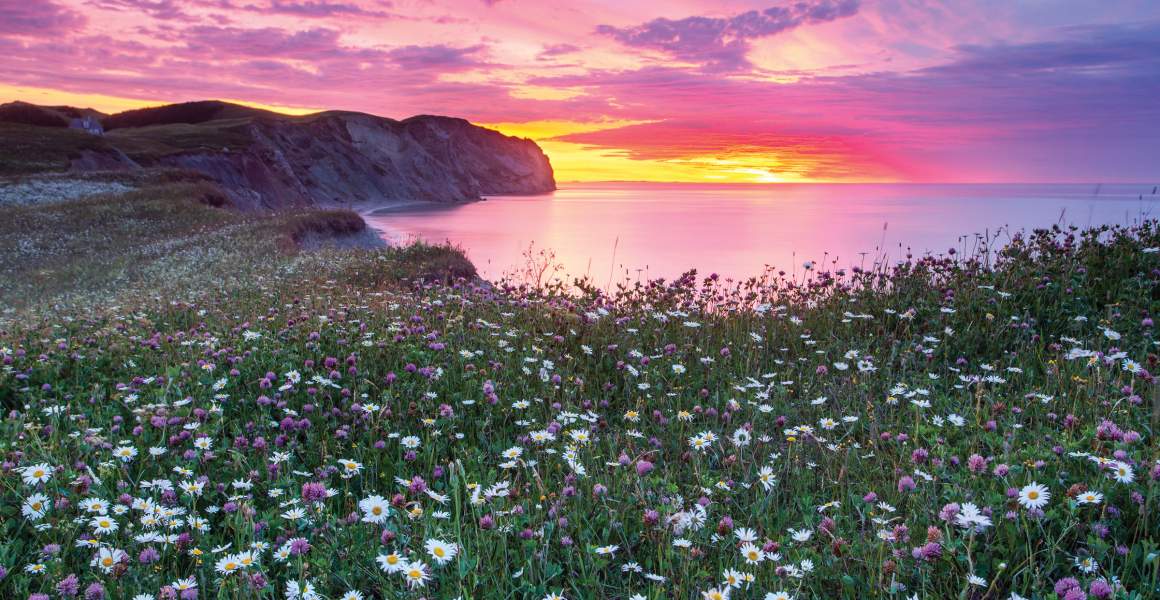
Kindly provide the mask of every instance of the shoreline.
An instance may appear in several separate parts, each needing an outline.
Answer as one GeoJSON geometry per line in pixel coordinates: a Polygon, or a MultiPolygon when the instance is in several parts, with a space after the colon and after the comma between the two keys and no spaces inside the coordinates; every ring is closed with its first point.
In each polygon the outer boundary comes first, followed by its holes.
{"type": "Polygon", "coordinates": [[[380,204],[370,207],[352,208],[364,222],[367,233],[373,233],[386,247],[394,247],[402,245],[402,232],[384,227],[379,219],[370,218],[394,212],[401,212],[423,203],[423,201],[397,201],[385,204],[380,204]]]}
{"type": "Polygon", "coordinates": [[[369,230],[373,230],[387,246],[392,247],[406,244],[404,233],[384,225],[381,219],[368,219],[368,217],[382,217],[394,213],[417,211],[428,211],[448,209],[478,202],[487,201],[485,196],[477,200],[466,202],[437,202],[422,200],[400,200],[349,207],[349,209],[357,213],[363,220],[369,230]]]}
{"type": "MultiPolygon", "coordinates": [[[[404,211],[408,209],[424,207],[429,205],[444,206],[444,204],[420,200],[401,200],[362,206],[352,206],[350,210],[354,210],[361,216],[374,216],[380,214],[404,211]]],[[[453,207],[462,203],[447,204],[453,207]]]]}

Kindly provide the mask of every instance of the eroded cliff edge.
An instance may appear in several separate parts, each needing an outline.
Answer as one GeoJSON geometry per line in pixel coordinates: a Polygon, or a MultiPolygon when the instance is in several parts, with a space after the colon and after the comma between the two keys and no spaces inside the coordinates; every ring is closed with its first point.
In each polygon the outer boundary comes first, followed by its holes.
{"type": "MultiPolygon", "coordinates": [[[[464,202],[491,195],[547,193],[556,188],[550,160],[534,141],[504,135],[457,118],[422,115],[399,121],[362,113],[333,111],[303,116],[289,116],[221,102],[205,101],[145,109],[109,116],[97,115],[102,131],[53,132],[62,142],[41,144],[41,150],[59,150],[62,155],[41,161],[75,171],[176,167],[201,172],[218,182],[238,208],[256,210],[311,206],[365,207],[401,201],[464,202]]],[[[39,115],[36,124],[9,125],[44,131],[52,128],[53,119],[39,115]]],[[[34,107],[46,111],[60,110],[47,107],[34,107]]]]}

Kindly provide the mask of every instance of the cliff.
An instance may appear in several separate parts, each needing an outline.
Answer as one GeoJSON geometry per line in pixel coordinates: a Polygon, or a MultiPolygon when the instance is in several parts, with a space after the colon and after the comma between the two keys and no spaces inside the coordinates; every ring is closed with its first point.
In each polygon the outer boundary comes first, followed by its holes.
{"type": "MultiPolygon", "coordinates": [[[[70,143],[65,157],[56,161],[68,170],[81,171],[166,167],[188,169],[206,174],[228,191],[234,204],[243,209],[272,209],[301,206],[364,206],[403,200],[465,203],[487,195],[544,193],[556,189],[549,159],[533,141],[506,136],[461,119],[436,116],[418,116],[399,121],[361,113],[335,111],[295,117],[213,101],[137,110],[101,118],[104,132],[83,144],[70,143]]],[[[27,119],[24,125],[0,128],[0,137],[27,136],[27,119]]]]}

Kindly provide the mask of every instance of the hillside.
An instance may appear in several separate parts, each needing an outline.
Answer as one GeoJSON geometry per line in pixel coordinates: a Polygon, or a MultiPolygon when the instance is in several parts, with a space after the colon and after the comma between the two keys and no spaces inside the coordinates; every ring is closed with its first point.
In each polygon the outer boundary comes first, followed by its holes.
{"type": "Polygon", "coordinates": [[[132,110],[108,116],[101,120],[106,131],[117,129],[176,124],[198,124],[212,121],[263,116],[273,118],[283,116],[276,113],[220,101],[209,100],[190,102],[132,110]]]}
{"type": "Polygon", "coordinates": [[[435,116],[419,116],[399,121],[361,113],[335,111],[296,117],[211,100],[137,110],[98,118],[106,134],[93,136],[70,128],[63,115],[96,113],[69,113],[65,107],[48,108],[23,103],[0,106],[0,175],[23,175],[52,171],[80,172],[172,168],[192,170],[206,175],[224,187],[233,205],[246,210],[297,207],[367,206],[397,201],[467,202],[487,195],[544,193],[556,189],[549,159],[534,142],[478,127],[463,119],[435,116]]]}
{"type": "Polygon", "coordinates": [[[253,213],[228,209],[225,190],[205,175],[185,171],[156,169],[136,172],[45,175],[0,187],[0,304],[0,332],[6,321],[27,319],[29,314],[75,306],[90,307],[113,305],[162,293],[198,296],[228,293],[239,288],[337,269],[367,253],[383,257],[375,276],[386,277],[402,274],[427,278],[474,277],[474,268],[455,249],[420,246],[388,248],[355,212],[341,209],[299,208],[253,213]]]}
{"type": "Polygon", "coordinates": [[[71,120],[88,116],[100,120],[104,115],[97,111],[90,109],[65,106],[43,106],[17,101],[0,105],[0,123],[16,123],[48,127],[68,127],[71,120]]]}

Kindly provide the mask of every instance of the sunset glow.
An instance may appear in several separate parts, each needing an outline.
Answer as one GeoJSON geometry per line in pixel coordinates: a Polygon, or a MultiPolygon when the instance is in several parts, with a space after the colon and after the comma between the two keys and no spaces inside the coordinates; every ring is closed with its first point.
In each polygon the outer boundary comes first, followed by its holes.
{"type": "Polygon", "coordinates": [[[1139,181],[1154,178],[1160,90],[1160,5],[1146,1],[1031,3],[961,1],[921,5],[900,1],[808,0],[793,3],[764,0],[551,3],[521,0],[349,1],[244,0],[206,3],[169,0],[0,0],[0,46],[6,58],[0,100],[76,105],[112,112],[178,101],[215,98],[297,115],[336,108],[400,118],[418,114],[449,114],[538,141],[550,156],[559,181],[626,180],[765,183],[815,181],[1139,181]]]}

